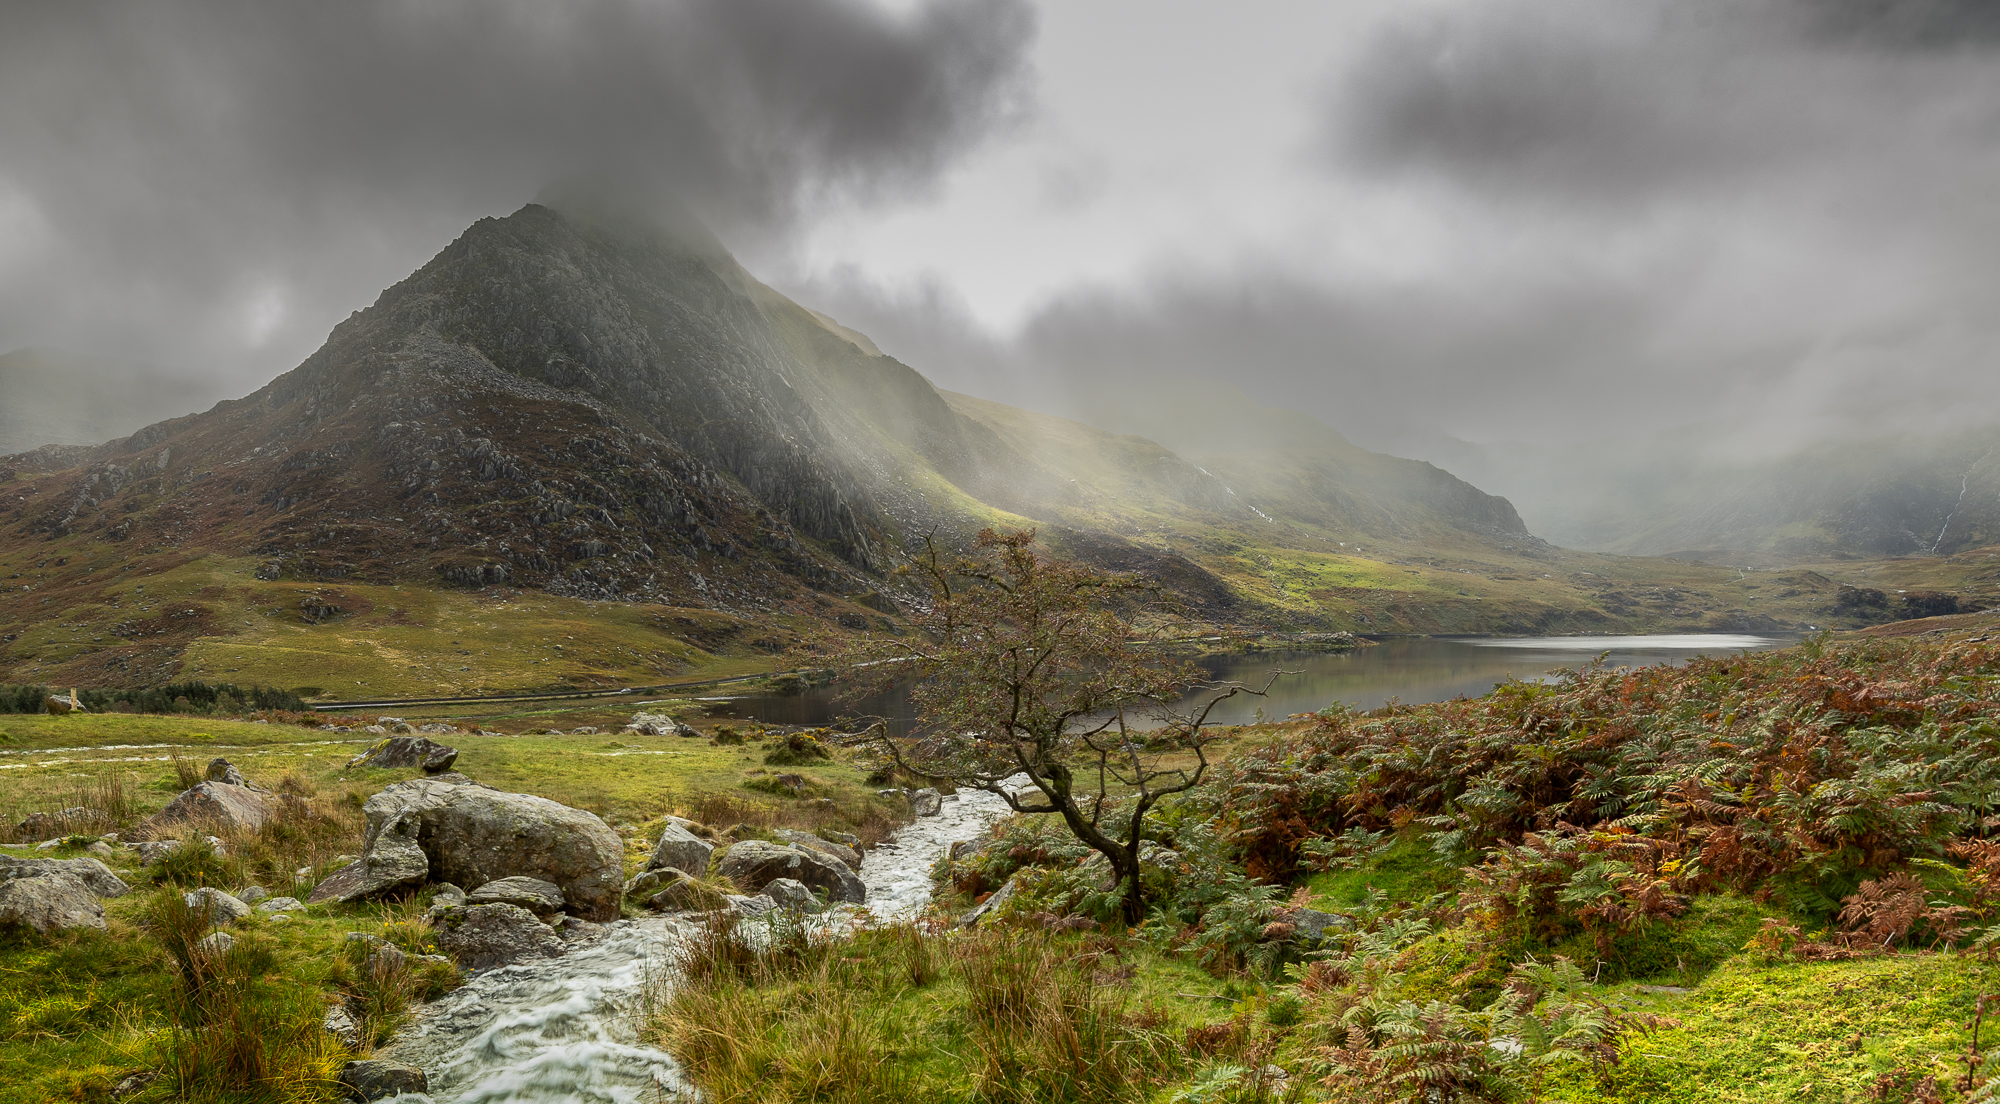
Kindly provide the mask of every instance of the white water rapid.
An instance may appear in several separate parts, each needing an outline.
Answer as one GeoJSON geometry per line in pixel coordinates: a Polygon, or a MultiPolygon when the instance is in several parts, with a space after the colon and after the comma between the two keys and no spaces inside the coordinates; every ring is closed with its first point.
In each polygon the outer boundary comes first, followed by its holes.
{"type": "MultiPolygon", "coordinates": [[[[665,916],[613,922],[599,935],[558,957],[488,971],[420,1010],[409,1027],[377,1056],[423,1067],[431,1092],[393,1097],[404,1104],[654,1104],[693,1098],[670,1055],[637,1041],[647,992],[664,978],[672,942],[688,929],[685,922],[665,916]]],[[[920,819],[865,855],[860,874],[868,889],[868,911],[884,920],[912,915],[930,899],[928,869],[951,843],[976,837],[1006,811],[1004,801],[990,794],[969,792],[946,798],[939,816],[920,819]]]]}

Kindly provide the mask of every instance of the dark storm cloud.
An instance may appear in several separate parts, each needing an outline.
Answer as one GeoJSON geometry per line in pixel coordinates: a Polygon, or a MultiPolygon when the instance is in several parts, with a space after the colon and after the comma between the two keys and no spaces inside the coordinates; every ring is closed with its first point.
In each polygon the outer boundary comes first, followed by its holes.
{"type": "Polygon", "coordinates": [[[323,4],[201,0],[115,3],[10,3],[0,15],[0,346],[58,344],[217,372],[238,389],[291,366],[340,318],[428,257],[477,216],[509,212],[557,178],[608,177],[675,192],[713,222],[752,236],[827,204],[867,203],[923,191],[947,165],[1021,111],[1033,17],[1024,0],[933,0],[900,17],[858,0],[580,0],[502,3],[449,0],[323,4]]]}

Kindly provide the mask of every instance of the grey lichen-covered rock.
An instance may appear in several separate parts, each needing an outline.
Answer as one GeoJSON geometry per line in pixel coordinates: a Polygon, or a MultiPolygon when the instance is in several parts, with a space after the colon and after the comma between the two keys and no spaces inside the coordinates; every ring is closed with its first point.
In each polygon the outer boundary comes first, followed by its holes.
{"type": "Polygon", "coordinates": [[[1339,932],[1352,929],[1353,921],[1346,917],[1308,908],[1297,908],[1283,914],[1286,920],[1293,926],[1295,937],[1310,941],[1322,939],[1329,930],[1339,932]]]}
{"type": "Polygon", "coordinates": [[[688,876],[682,871],[670,867],[651,869],[641,872],[626,882],[624,893],[626,897],[644,899],[650,897],[669,885],[674,884],[688,876]]]}
{"type": "Polygon", "coordinates": [[[16,832],[24,841],[33,842],[59,838],[84,831],[101,819],[102,813],[86,807],[72,807],[53,812],[30,813],[16,825],[16,832]]]}
{"type": "Polygon", "coordinates": [[[913,815],[921,817],[935,816],[940,814],[942,806],[942,795],[935,789],[926,787],[921,789],[903,791],[909,803],[913,815]]]}
{"type": "Polygon", "coordinates": [[[827,890],[830,901],[860,904],[866,901],[866,887],[844,863],[821,852],[794,846],[783,846],[759,840],[747,840],[731,846],[717,862],[717,871],[748,890],[759,891],[772,880],[790,878],[817,889],[827,890]]]}
{"type": "Polygon", "coordinates": [[[62,873],[82,882],[95,896],[102,898],[123,896],[131,887],[96,858],[48,859],[20,859],[0,855],[0,880],[36,876],[48,873],[62,873]]]}
{"type": "Polygon", "coordinates": [[[319,904],[357,899],[364,880],[364,864],[358,859],[330,874],[318,883],[307,899],[308,904],[319,904]]]}
{"type": "Polygon", "coordinates": [[[44,934],[81,927],[105,929],[104,913],[98,898],[84,882],[65,872],[47,871],[37,874],[0,880],[0,928],[23,926],[44,934]]]}
{"type": "Polygon", "coordinates": [[[661,888],[647,899],[648,907],[663,911],[707,911],[726,907],[725,895],[682,872],[673,870],[650,872],[667,880],[661,888]]]}
{"type": "Polygon", "coordinates": [[[383,978],[403,971],[408,966],[409,956],[397,946],[384,943],[368,954],[362,964],[363,971],[371,977],[383,978]]]}
{"type": "Polygon", "coordinates": [[[779,908],[797,912],[814,913],[821,911],[821,902],[811,889],[802,883],[791,878],[777,878],[763,886],[763,894],[771,898],[779,908]]]}
{"type": "Polygon", "coordinates": [[[657,736],[672,735],[688,738],[699,737],[700,733],[684,723],[668,715],[640,712],[633,715],[631,722],[625,726],[626,730],[640,734],[657,736]]]}
{"type": "Polygon", "coordinates": [[[255,832],[272,815],[272,805],[264,794],[245,786],[205,780],[180,794],[160,812],[142,822],[141,830],[156,832],[186,824],[200,824],[224,826],[245,832],[255,832]]]}
{"type": "Polygon", "coordinates": [[[362,1042],[361,1026],[344,1005],[336,1005],[328,1010],[322,1021],[323,1029],[346,1049],[352,1051],[360,1049],[362,1042]]]}
{"type": "Polygon", "coordinates": [[[288,896],[281,896],[268,899],[261,902],[254,907],[259,911],[273,914],[301,910],[307,906],[295,898],[288,896]]]}
{"type": "Polygon", "coordinates": [[[210,761],[205,771],[204,777],[206,781],[248,787],[247,780],[238,768],[225,758],[217,758],[210,761]]]}
{"type": "Polygon", "coordinates": [[[446,905],[457,905],[466,903],[466,893],[461,887],[449,882],[434,884],[431,901],[433,906],[446,905]]]}
{"type": "Polygon", "coordinates": [[[678,824],[670,822],[663,827],[661,837],[648,863],[648,869],[674,869],[699,874],[707,871],[714,845],[678,824]]]}
{"type": "Polygon", "coordinates": [[[395,890],[422,884],[430,874],[431,862],[416,840],[406,833],[415,831],[419,826],[414,820],[395,825],[379,836],[360,859],[322,882],[308,898],[308,903],[344,902],[365,899],[395,890]]]}
{"type": "Polygon", "coordinates": [[[428,774],[436,774],[449,770],[460,753],[456,749],[417,735],[398,735],[382,741],[350,759],[345,767],[402,768],[421,768],[428,774]]]}
{"type": "Polygon", "coordinates": [[[590,920],[616,919],[623,886],[623,845],[617,834],[595,815],[544,798],[434,779],[414,779],[387,787],[366,802],[368,856],[399,838],[414,841],[427,858],[429,879],[474,886],[513,876],[533,877],[560,887],[569,909],[590,920]]]}
{"type": "Polygon", "coordinates": [[[183,899],[187,908],[199,914],[209,926],[218,927],[233,923],[249,915],[252,908],[233,896],[211,887],[201,887],[184,895],[183,899]]]}
{"type": "Polygon", "coordinates": [[[725,906],[746,917],[760,916],[778,908],[777,902],[770,895],[761,893],[754,896],[728,895],[724,898],[725,906]]]}
{"type": "Polygon", "coordinates": [[[474,889],[466,898],[467,903],[474,905],[500,903],[516,905],[543,916],[560,912],[566,903],[561,888],[555,884],[541,879],[521,876],[513,876],[488,882],[474,889]]]}
{"type": "Polygon", "coordinates": [[[215,931],[195,943],[194,950],[201,954],[218,957],[227,954],[234,947],[236,940],[233,935],[225,931],[215,931]]]}
{"type": "Polygon", "coordinates": [[[270,892],[260,885],[251,885],[233,895],[246,904],[254,906],[270,897],[270,892]]]}
{"type": "Polygon", "coordinates": [[[439,949],[467,970],[482,970],[530,959],[556,957],[564,952],[564,945],[553,929],[526,910],[512,904],[453,906],[434,911],[433,930],[439,949]]]}
{"type": "Polygon", "coordinates": [[[417,1067],[398,1062],[379,1059],[350,1061],[343,1067],[339,1076],[340,1083],[348,1089],[350,1098],[368,1102],[407,1093],[427,1092],[429,1086],[425,1072],[417,1067]]]}
{"type": "Polygon", "coordinates": [[[777,829],[773,833],[780,841],[811,849],[838,859],[850,869],[859,872],[862,857],[855,848],[830,841],[812,833],[789,829],[777,829]]]}

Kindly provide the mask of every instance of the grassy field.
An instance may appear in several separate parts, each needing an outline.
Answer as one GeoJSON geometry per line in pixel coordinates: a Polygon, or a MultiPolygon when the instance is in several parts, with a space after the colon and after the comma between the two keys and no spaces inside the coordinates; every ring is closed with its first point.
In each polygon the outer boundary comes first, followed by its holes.
{"type": "MultiPolygon", "coordinates": [[[[225,834],[225,857],[162,872],[143,869],[132,852],[117,848],[107,861],[137,892],[105,902],[109,932],[76,931],[48,940],[17,931],[0,935],[0,1102],[109,1101],[111,1089],[133,1072],[166,1072],[132,1100],[297,1101],[337,1099],[332,1076],[350,1056],[318,1027],[328,999],[343,994],[380,1014],[370,1028],[385,1039],[404,1007],[450,980],[409,972],[385,979],[360,969],[348,931],[379,933],[413,951],[427,950],[421,899],[311,908],[282,921],[260,913],[235,928],[244,949],[228,960],[243,972],[225,985],[256,1029],[192,1021],[170,927],[160,921],[179,889],[155,887],[161,877],[231,889],[258,883],[275,895],[306,896],[319,878],[361,851],[362,802],[385,785],[418,772],[344,768],[347,760],[377,737],[276,723],[155,716],[0,716],[0,822],[8,832],[23,815],[81,806],[100,810],[88,832],[124,831],[171,800],[214,757],[229,758],[254,782],[307,797],[311,813],[248,835],[225,834]]],[[[718,744],[706,738],[524,734],[581,722],[578,716],[551,711],[529,723],[487,726],[520,734],[437,736],[461,750],[455,769],[501,789],[533,793],[597,812],[626,839],[626,874],[638,871],[665,815],[677,813],[753,836],[770,827],[839,828],[879,840],[904,813],[865,784],[868,765],[841,756],[809,767],[767,767],[767,746],[756,731],[741,745],[718,744]],[[807,779],[799,793],[767,784],[782,769],[807,779]]],[[[11,844],[0,855],[49,854],[11,844]]]]}

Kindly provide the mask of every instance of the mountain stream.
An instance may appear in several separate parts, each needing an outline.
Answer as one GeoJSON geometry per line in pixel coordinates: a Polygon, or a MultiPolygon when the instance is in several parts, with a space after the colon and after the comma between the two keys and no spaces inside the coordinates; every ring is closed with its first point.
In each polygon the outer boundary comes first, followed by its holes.
{"type": "MultiPolygon", "coordinates": [[[[475,976],[462,987],[419,1010],[411,1025],[377,1056],[419,1066],[427,1071],[431,1092],[394,1097],[405,1104],[649,1104],[694,1098],[671,1056],[638,1041],[647,998],[673,979],[664,976],[674,942],[690,929],[688,921],[668,916],[608,923],[603,932],[558,957],[494,969],[475,976]]],[[[945,800],[939,816],[920,818],[865,855],[860,874],[869,891],[867,910],[883,921],[909,917],[930,899],[929,868],[951,843],[976,837],[1005,812],[1005,804],[994,795],[969,791],[945,800]]]]}

